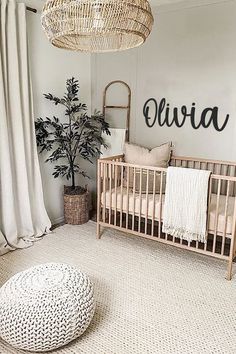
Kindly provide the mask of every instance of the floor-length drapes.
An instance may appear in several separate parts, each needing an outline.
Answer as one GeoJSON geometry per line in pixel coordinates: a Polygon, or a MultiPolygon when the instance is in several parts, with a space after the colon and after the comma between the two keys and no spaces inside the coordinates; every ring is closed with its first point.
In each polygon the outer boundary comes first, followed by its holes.
{"type": "Polygon", "coordinates": [[[35,240],[49,230],[51,224],[44,206],[42,186],[36,146],[32,105],[32,99],[27,48],[26,11],[24,4],[16,4],[15,0],[0,0],[0,254],[19,248],[24,248],[32,245],[35,240]]]}

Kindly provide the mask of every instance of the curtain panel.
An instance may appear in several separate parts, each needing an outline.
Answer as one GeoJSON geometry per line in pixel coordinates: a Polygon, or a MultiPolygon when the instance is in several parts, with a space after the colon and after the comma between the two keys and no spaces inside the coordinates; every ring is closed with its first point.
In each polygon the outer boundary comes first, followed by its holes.
{"type": "Polygon", "coordinates": [[[36,240],[49,231],[51,224],[44,206],[42,184],[39,166],[35,135],[33,113],[31,86],[27,48],[26,9],[23,3],[18,4],[13,0],[0,0],[0,254],[19,248],[30,247],[36,240]]]}

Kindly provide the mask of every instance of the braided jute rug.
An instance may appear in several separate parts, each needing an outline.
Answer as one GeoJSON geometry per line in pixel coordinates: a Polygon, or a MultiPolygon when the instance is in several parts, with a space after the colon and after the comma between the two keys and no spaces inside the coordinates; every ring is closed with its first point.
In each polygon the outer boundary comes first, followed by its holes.
{"type": "MultiPolygon", "coordinates": [[[[84,335],[65,347],[51,353],[66,354],[147,354],[205,354],[231,354],[236,353],[236,280],[235,267],[233,280],[229,282],[224,279],[226,268],[226,263],[218,260],[147,240],[121,234],[116,231],[106,229],[101,240],[96,240],[96,223],[90,222],[81,226],[73,226],[65,225],[55,230],[31,248],[10,253],[0,257],[0,286],[15,273],[35,265],[48,262],[60,262],[74,265],[86,273],[94,283],[97,306],[94,318],[90,326],[84,335]]],[[[26,353],[15,350],[5,343],[0,341],[0,354],[26,353]]]]}

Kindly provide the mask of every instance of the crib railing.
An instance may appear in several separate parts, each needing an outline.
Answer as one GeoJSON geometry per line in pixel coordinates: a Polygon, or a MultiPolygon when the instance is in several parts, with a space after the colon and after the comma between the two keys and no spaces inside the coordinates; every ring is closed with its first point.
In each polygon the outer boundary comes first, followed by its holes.
{"type": "Polygon", "coordinates": [[[166,243],[172,244],[179,247],[210,255],[219,258],[229,260],[228,277],[231,277],[232,261],[236,253],[235,235],[236,213],[236,164],[232,164],[227,162],[211,161],[178,157],[172,157],[171,165],[191,168],[208,169],[213,172],[210,179],[209,188],[209,206],[211,206],[213,201],[215,206],[213,210],[209,207],[208,214],[208,223],[207,227],[208,233],[207,242],[203,243],[194,241],[190,242],[176,238],[162,232],[162,216],[164,197],[166,175],[167,169],[163,168],[137,165],[124,163],[122,155],[98,160],[98,183],[97,187],[98,195],[97,205],[98,219],[98,237],[100,237],[100,227],[109,226],[109,227],[132,233],[136,235],[166,243]],[[216,175],[215,172],[222,172],[216,175]]]}
{"type": "MultiPolygon", "coordinates": [[[[172,156],[171,161],[171,166],[179,167],[183,167],[204,170],[208,170],[212,172],[212,174],[224,176],[228,176],[235,177],[236,175],[236,163],[225,161],[207,160],[199,158],[172,156]]],[[[227,191],[227,183],[223,179],[222,183],[221,188],[221,193],[225,195],[227,191]]],[[[215,194],[216,192],[217,194],[217,185],[213,182],[212,188],[215,194]]],[[[230,190],[230,195],[236,195],[236,189],[232,190],[232,186],[230,190]]]]}
{"type": "Polygon", "coordinates": [[[198,169],[210,170],[213,174],[222,175],[232,176],[236,176],[236,163],[228,161],[213,160],[209,160],[198,158],[178,156],[172,156],[171,159],[171,163],[170,163],[172,166],[181,167],[195,168],[198,169]]]}

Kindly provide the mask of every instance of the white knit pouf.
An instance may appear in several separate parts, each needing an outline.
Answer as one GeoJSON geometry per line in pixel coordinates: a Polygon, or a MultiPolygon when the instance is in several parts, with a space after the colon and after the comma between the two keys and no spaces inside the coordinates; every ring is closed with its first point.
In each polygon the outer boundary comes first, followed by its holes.
{"type": "Polygon", "coordinates": [[[15,275],[6,282],[0,290],[0,336],[7,342],[16,348],[37,352],[53,350],[62,346],[68,343],[82,334],[89,325],[94,313],[95,308],[93,294],[93,287],[88,277],[74,267],[65,264],[49,263],[36,266],[15,275]]]}

